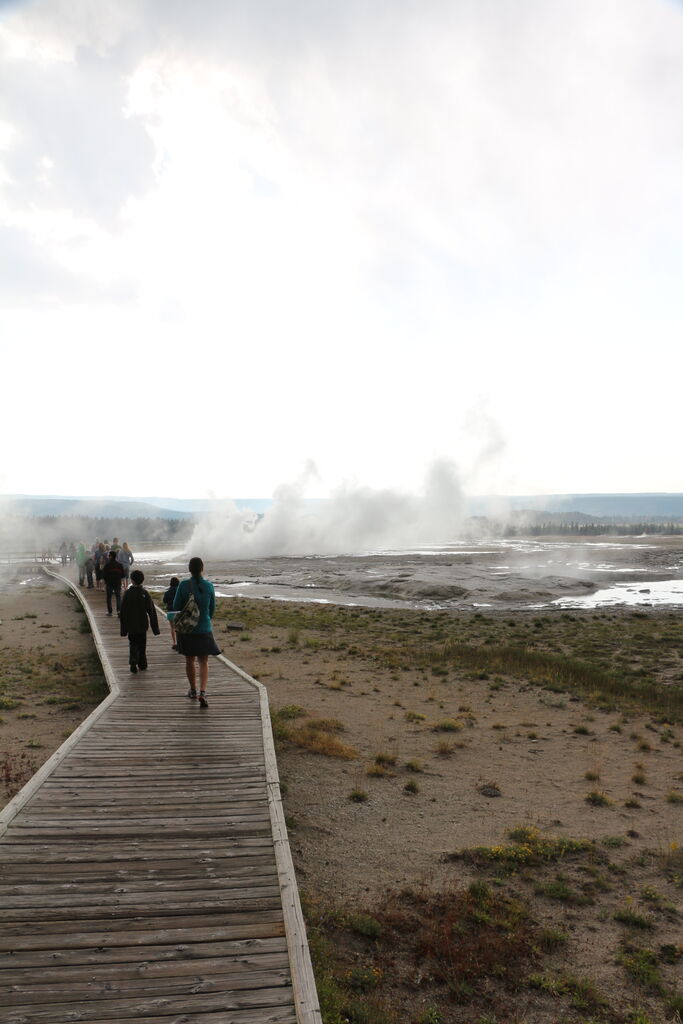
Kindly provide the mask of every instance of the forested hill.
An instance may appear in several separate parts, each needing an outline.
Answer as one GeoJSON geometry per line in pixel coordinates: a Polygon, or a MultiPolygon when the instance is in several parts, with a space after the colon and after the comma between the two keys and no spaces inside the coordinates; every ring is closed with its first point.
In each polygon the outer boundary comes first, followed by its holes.
{"type": "Polygon", "coordinates": [[[639,521],[676,520],[683,519],[683,493],[642,493],[610,494],[606,493],[515,496],[494,498],[487,496],[473,497],[468,500],[468,514],[494,516],[497,507],[504,507],[511,512],[553,513],[568,518],[574,516],[577,521],[583,516],[615,521],[639,521]]]}

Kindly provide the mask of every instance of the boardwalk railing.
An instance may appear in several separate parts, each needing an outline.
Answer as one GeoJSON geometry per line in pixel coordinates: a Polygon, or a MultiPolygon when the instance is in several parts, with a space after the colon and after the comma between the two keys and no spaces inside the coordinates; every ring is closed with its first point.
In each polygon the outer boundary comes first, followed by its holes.
{"type": "Polygon", "coordinates": [[[210,707],[206,712],[186,698],[182,659],[171,651],[167,634],[149,643],[150,668],[146,673],[129,674],[126,641],[118,636],[118,618],[105,615],[103,594],[81,590],[66,578],[45,568],[45,572],[72,587],[86,611],[111,692],[0,813],[0,1021],[10,1024],[46,1024],[144,1021],[151,1024],[318,1024],[321,1019],[285,823],[265,687],[221,655],[223,670],[212,669],[210,707]]]}

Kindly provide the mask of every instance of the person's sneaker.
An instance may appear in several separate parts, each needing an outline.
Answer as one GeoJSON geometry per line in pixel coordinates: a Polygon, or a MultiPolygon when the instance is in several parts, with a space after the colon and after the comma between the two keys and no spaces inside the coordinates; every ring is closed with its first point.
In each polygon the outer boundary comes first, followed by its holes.
{"type": "Polygon", "coordinates": [[[204,708],[208,708],[208,701],[205,693],[202,690],[199,695],[199,702],[200,706],[204,708]]]}
{"type": "Polygon", "coordinates": [[[138,670],[138,669],[137,665],[131,664],[130,667],[130,672],[134,674],[136,674],[138,670]]]}
{"type": "Polygon", "coordinates": [[[197,698],[197,690],[191,687],[188,690],[187,695],[189,699],[196,700],[197,698]]]}
{"type": "Polygon", "coordinates": [[[108,612],[107,613],[108,616],[112,616],[112,612],[110,611],[108,612]]]}

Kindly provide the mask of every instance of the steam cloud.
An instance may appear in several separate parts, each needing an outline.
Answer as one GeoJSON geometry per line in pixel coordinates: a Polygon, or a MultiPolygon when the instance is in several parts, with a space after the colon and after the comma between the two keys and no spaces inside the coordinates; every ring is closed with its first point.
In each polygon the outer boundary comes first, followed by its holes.
{"type": "Polygon", "coordinates": [[[422,493],[417,495],[386,489],[382,490],[344,485],[328,500],[313,503],[305,500],[305,489],[314,470],[310,467],[295,483],[280,486],[274,494],[274,503],[260,520],[249,510],[240,510],[231,502],[199,523],[192,536],[191,549],[205,557],[237,558],[343,554],[446,542],[454,539],[463,522],[465,502],[457,468],[452,461],[443,459],[434,462],[427,472],[422,493]]]}

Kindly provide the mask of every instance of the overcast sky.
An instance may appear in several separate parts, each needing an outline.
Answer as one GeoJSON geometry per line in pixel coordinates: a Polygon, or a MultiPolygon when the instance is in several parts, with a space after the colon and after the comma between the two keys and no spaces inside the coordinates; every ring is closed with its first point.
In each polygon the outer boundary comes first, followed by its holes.
{"type": "Polygon", "coordinates": [[[417,491],[436,460],[453,465],[469,493],[683,490],[680,458],[683,313],[683,3],[673,0],[197,0],[0,0],[0,335],[2,374],[0,493],[269,496],[278,484],[306,476],[309,494],[322,496],[340,485],[417,491]]]}

